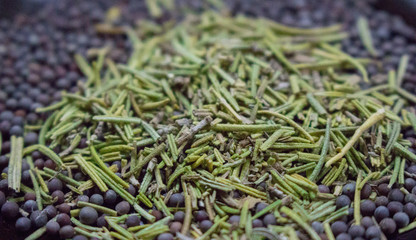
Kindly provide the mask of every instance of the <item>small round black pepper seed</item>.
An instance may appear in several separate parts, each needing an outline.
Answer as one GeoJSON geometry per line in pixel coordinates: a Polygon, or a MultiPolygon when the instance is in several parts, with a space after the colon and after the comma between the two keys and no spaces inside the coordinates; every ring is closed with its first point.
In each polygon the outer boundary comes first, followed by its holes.
{"type": "Polygon", "coordinates": [[[163,233],[159,235],[158,234],[157,240],[173,240],[174,238],[174,236],[170,233],[163,233]]]}
{"type": "Polygon", "coordinates": [[[98,218],[97,221],[97,226],[100,227],[108,227],[108,224],[105,218],[105,214],[104,214],[98,218]]]}
{"type": "Polygon", "coordinates": [[[318,191],[321,193],[330,193],[330,190],[328,186],[324,185],[318,185],[318,191]]]}
{"type": "Polygon", "coordinates": [[[25,217],[21,217],[16,221],[15,226],[16,230],[20,232],[26,232],[30,230],[31,226],[31,222],[29,218],[25,217]]]}
{"type": "Polygon", "coordinates": [[[156,222],[157,221],[163,218],[163,213],[161,211],[157,210],[153,210],[151,211],[151,215],[152,215],[156,218],[156,222]]]}
{"type": "Polygon", "coordinates": [[[348,227],[346,223],[341,221],[337,221],[333,223],[332,222],[331,229],[332,231],[335,236],[338,236],[339,234],[347,232],[348,228],[348,227]]]}
{"type": "Polygon", "coordinates": [[[177,211],[174,215],[174,221],[183,222],[185,217],[185,213],[182,211],[177,211]]]}
{"type": "Polygon", "coordinates": [[[211,228],[213,224],[210,220],[205,220],[201,222],[200,221],[199,226],[202,232],[205,232],[211,228]]]}
{"type": "Polygon", "coordinates": [[[388,195],[389,200],[391,201],[395,201],[402,202],[404,200],[404,196],[403,191],[402,193],[400,189],[392,189],[388,195]]]}
{"type": "Polygon", "coordinates": [[[406,178],[405,181],[404,185],[407,190],[410,191],[416,186],[416,180],[415,180],[412,178],[406,178]]]}
{"type": "Polygon", "coordinates": [[[32,145],[37,143],[38,139],[38,134],[34,132],[30,132],[26,134],[24,138],[25,145],[32,145]]]}
{"type": "Polygon", "coordinates": [[[37,202],[33,200],[29,200],[24,203],[22,208],[23,208],[26,212],[31,213],[36,210],[38,210],[37,202]]]}
{"type": "Polygon", "coordinates": [[[379,206],[379,208],[378,206],[374,212],[374,216],[379,223],[382,219],[389,217],[389,211],[387,207],[383,206],[379,206]]]}
{"type": "Polygon", "coordinates": [[[384,218],[379,224],[381,229],[385,234],[389,235],[395,232],[396,230],[396,225],[395,221],[391,218],[384,218]]]}
{"type": "Polygon", "coordinates": [[[19,125],[15,125],[11,127],[9,133],[12,137],[13,135],[15,136],[19,136],[23,135],[23,131],[22,127],[18,126],[19,125]]]}
{"type": "Polygon", "coordinates": [[[180,207],[184,206],[184,198],[183,194],[179,193],[174,193],[174,195],[173,193],[169,199],[168,204],[168,206],[173,207],[180,207]]]}
{"type": "Polygon", "coordinates": [[[388,203],[387,208],[389,209],[390,215],[391,216],[393,216],[395,213],[403,211],[403,204],[401,202],[395,201],[393,201],[388,203]]]}
{"type": "Polygon", "coordinates": [[[126,219],[125,224],[129,227],[131,227],[140,225],[140,218],[136,215],[131,215],[126,219]]]}
{"type": "Polygon", "coordinates": [[[202,210],[195,212],[195,217],[196,221],[200,222],[205,220],[209,220],[209,217],[207,212],[203,210],[202,210]]]}
{"type": "Polygon", "coordinates": [[[390,188],[389,188],[387,183],[383,183],[379,185],[378,184],[377,190],[380,195],[388,196],[387,195],[389,194],[390,190],[390,188]]]}
{"type": "Polygon", "coordinates": [[[89,197],[86,195],[80,195],[77,197],[77,201],[80,202],[89,202],[89,197]]]}
{"type": "Polygon", "coordinates": [[[336,240],[352,240],[351,236],[349,234],[345,233],[343,233],[339,234],[336,238],[336,240]]]}
{"type": "MultiPolygon", "coordinates": [[[[56,169],[56,164],[50,159],[49,159],[45,161],[44,166],[45,167],[49,168],[53,170],[56,169]]],[[[48,187],[49,189],[49,185],[48,183],[48,187]]],[[[56,190],[58,190],[57,188],[56,190]]],[[[62,185],[61,186],[62,188],[62,185]]]]}
{"type": "Polygon", "coordinates": [[[370,200],[363,200],[365,201],[361,202],[360,207],[361,213],[365,216],[369,216],[373,215],[373,213],[376,208],[376,206],[374,202],[370,200]]]}
{"type": "Polygon", "coordinates": [[[169,227],[170,231],[172,234],[176,234],[176,233],[181,231],[182,227],[182,223],[180,222],[172,222],[169,227]]]}
{"type": "Polygon", "coordinates": [[[60,213],[59,215],[58,213],[56,220],[59,224],[62,227],[66,225],[72,224],[71,223],[71,221],[69,215],[64,213],[60,213]]]}
{"type": "Polygon", "coordinates": [[[128,190],[129,193],[134,196],[136,195],[136,188],[131,184],[130,184],[127,190],[128,190]]]}
{"type": "Polygon", "coordinates": [[[44,210],[47,215],[47,216],[49,219],[53,218],[57,215],[57,211],[55,207],[51,205],[47,205],[49,206],[46,206],[44,210]]]}
{"type": "Polygon", "coordinates": [[[351,183],[349,183],[344,186],[343,189],[343,194],[348,196],[351,200],[354,196],[355,188],[355,182],[351,183]]]}
{"type": "Polygon", "coordinates": [[[47,185],[50,192],[53,192],[58,190],[62,190],[63,186],[62,181],[56,178],[54,178],[50,180],[47,185]]]}
{"type": "Polygon", "coordinates": [[[264,227],[263,221],[260,220],[260,219],[256,219],[252,221],[252,227],[255,228],[259,228],[264,227]]]}
{"type": "Polygon", "coordinates": [[[416,216],[416,205],[412,203],[408,203],[404,205],[403,210],[409,217],[409,218],[413,220],[416,216]]]}
{"type": "Polygon", "coordinates": [[[261,211],[268,206],[268,204],[263,202],[260,202],[256,204],[256,208],[255,209],[256,213],[260,212],[261,211]]]}
{"type": "Polygon", "coordinates": [[[349,228],[348,233],[352,238],[360,237],[364,236],[365,232],[365,228],[363,226],[357,225],[353,225],[349,228]]]}
{"type": "Polygon", "coordinates": [[[17,203],[8,201],[5,203],[4,203],[1,209],[1,215],[8,219],[14,219],[18,217],[19,213],[19,207],[17,203]]]}
{"type": "MultiPolygon", "coordinates": [[[[83,207],[80,212],[79,214],[79,218],[81,222],[88,225],[92,225],[96,223],[98,217],[98,213],[97,212],[94,208],[90,207],[83,207]]],[[[120,215],[122,215],[121,213],[120,215]]]]}
{"type": "Polygon", "coordinates": [[[350,198],[346,195],[341,195],[337,197],[336,202],[336,206],[338,209],[346,206],[349,206],[351,202],[350,198]]]}
{"type": "Polygon", "coordinates": [[[399,213],[394,214],[393,219],[395,221],[398,228],[402,228],[408,225],[410,220],[408,215],[406,213],[402,212],[397,212],[399,213]]]}
{"type": "Polygon", "coordinates": [[[126,201],[122,201],[116,205],[115,209],[119,215],[123,215],[129,213],[130,209],[130,204],[126,201]]]}
{"type": "Polygon", "coordinates": [[[31,222],[34,227],[38,228],[42,227],[46,225],[48,221],[48,218],[46,212],[38,210],[31,212],[30,218],[31,222]]]}
{"type": "Polygon", "coordinates": [[[376,196],[375,203],[377,207],[380,206],[387,206],[387,205],[389,202],[388,198],[385,196],[378,196],[377,198],[376,196]]]}
{"type": "Polygon", "coordinates": [[[109,190],[105,193],[104,200],[105,204],[110,206],[115,204],[117,200],[117,195],[114,190],[109,190]]]}
{"type": "Polygon", "coordinates": [[[77,235],[73,237],[73,240],[88,240],[88,238],[82,235],[77,235]]]}
{"type": "Polygon", "coordinates": [[[381,233],[380,232],[379,228],[376,226],[371,226],[368,228],[367,229],[365,233],[365,237],[368,239],[377,239],[379,238],[381,233]]]}
{"type": "Polygon", "coordinates": [[[44,160],[40,158],[36,160],[35,161],[34,163],[35,167],[36,167],[41,170],[44,168],[44,160]]]}
{"type": "Polygon", "coordinates": [[[264,225],[266,226],[271,225],[275,225],[277,224],[276,220],[276,216],[275,218],[274,214],[268,214],[264,216],[263,221],[264,225]]]}
{"type": "Polygon", "coordinates": [[[67,225],[63,227],[59,230],[59,234],[61,238],[65,239],[72,238],[74,236],[75,232],[73,227],[69,225],[67,225]]]}
{"type": "Polygon", "coordinates": [[[315,221],[311,223],[311,226],[315,231],[316,232],[319,234],[324,232],[324,228],[322,223],[317,221],[315,221]]]}
{"type": "Polygon", "coordinates": [[[407,194],[404,199],[404,202],[407,203],[411,202],[412,203],[416,203],[416,195],[414,194],[407,194]]]}
{"type": "Polygon", "coordinates": [[[366,199],[371,195],[372,191],[372,189],[370,185],[368,184],[364,184],[363,188],[361,190],[361,194],[360,192],[361,198],[362,199],[366,199]]]}
{"type": "Polygon", "coordinates": [[[102,195],[98,194],[94,194],[89,198],[89,202],[95,204],[99,205],[103,205],[104,201],[104,199],[102,195]]]}
{"type": "Polygon", "coordinates": [[[54,199],[56,201],[55,204],[62,204],[64,201],[64,194],[61,190],[57,190],[53,192],[52,192],[51,196],[53,200],[54,199]]]}
{"type": "Polygon", "coordinates": [[[232,224],[230,225],[235,225],[235,226],[239,224],[240,222],[240,216],[238,215],[233,215],[228,219],[228,223],[232,224]]]}
{"type": "Polygon", "coordinates": [[[49,235],[54,235],[58,234],[59,231],[61,227],[60,227],[59,223],[55,222],[57,221],[51,220],[46,224],[46,230],[49,235]]]}
{"type": "Polygon", "coordinates": [[[57,208],[60,213],[63,213],[70,214],[70,212],[71,208],[69,204],[65,203],[63,203],[59,205],[58,204],[57,208]]]}

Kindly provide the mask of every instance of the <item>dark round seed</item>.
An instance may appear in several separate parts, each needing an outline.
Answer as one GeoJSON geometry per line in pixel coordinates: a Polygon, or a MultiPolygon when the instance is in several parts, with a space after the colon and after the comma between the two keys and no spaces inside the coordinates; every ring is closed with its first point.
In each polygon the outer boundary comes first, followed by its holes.
{"type": "Polygon", "coordinates": [[[174,221],[176,221],[183,222],[183,221],[185,217],[185,213],[183,211],[179,211],[175,213],[174,216],[174,221]]]}
{"type": "Polygon", "coordinates": [[[36,210],[38,210],[37,202],[33,200],[29,200],[24,203],[22,208],[23,208],[26,212],[31,213],[36,210]]]}
{"type": "Polygon", "coordinates": [[[169,227],[171,233],[176,235],[176,233],[181,231],[182,227],[182,223],[180,222],[172,222],[169,227]]]}
{"type": "Polygon", "coordinates": [[[105,218],[105,215],[104,214],[98,218],[97,221],[97,226],[100,227],[108,227],[108,224],[105,218]]]}
{"type": "Polygon", "coordinates": [[[361,221],[361,225],[365,228],[367,229],[368,228],[374,225],[374,223],[372,219],[370,218],[372,217],[365,216],[367,217],[363,217],[361,221]]]}
{"type": "Polygon", "coordinates": [[[403,211],[403,204],[401,202],[393,201],[388,203],[387,208],[389,209],[390,215],[391,216],[393,216],[395,213],[403,211]]]}
{"type": "Polygon", "coordinates": [[[351,200],[354,196],[355,188],[355,182],[351,183],[349,183],[344,186],[343,189],[343,194],[348,196],[351,200]]]}
{"type": "Polygon", "coordinates": [[[44,160],[42,159],[36,159],[34,163],[35,167],[37,167],[37,168],[42,170],[44,167],[44,160]]]}
{"type": "Polygon", "coordinates": [[[260,212],[261,211],[268,206],[268,204],[263,202],[260,202],[256,204],[256,210],[255,208],[256,213],[260,212]]]}
{"type": "Polygon", "coordinates": [[[16,221],[15,226],[16,230],[20,232],[26,232],[30,230],[31,226],[31,222],[29,218],[25,217],[21,217],[16,221]]]}
{"type": "Polygon", "coordinates": [[[126,219],[125,224],[128,226],[126,227],[131,227],[140,225],[140,218],[136,215],[131,215],[126,219]]]}
{"type": "Polygon", "coordinates": [[[64,213],[60,213],[59,215],[58,213],[56,220],[59,224],[62,227],[66,225],[72,224],[71,223],[71,221],[69,215],[64,213]]]}
{"type": "Polygon", "coordinates": [[[395,221],[398,228],[402,228],[408,225],[410,220],[408,215],[406,213],[402,212],[398,212],[393,216],[393,220],[395,221]]]}
{"type": "Polygon", "coordinates": [[[64,239],[71,238],[74,236],[75,232],[73,227],[69,225],[67,225],[63,227],[59,230],[59,233],[60,237],[64,239]]]}
{"type": "Polygon", "coordinates": [[[202,210],[195,212],[195,217],[196,221],[201,222],[205,220],[209,220],[209,217],[206,211],[202,210]]]}
{"type": "Polygon", "coordinates": [[[115,204],[117,200],[117,195],[114,190],[109,190],[105,193],[104,200],[105,204],[111,206],[115,204]]]}
{"type": "Polygon", "coordinates": [[[6,201],[6,199],[5,195],[1,190],[0,193],[0,207],[2,207],[6,201]]]}
{"type": "Polygon", "coordinates": [[[201,222],[200,221],[199,226],[202,232],[205,232],[211,228],[213,224],[210,220],[205,220],[201,222]]]}
{"type": "Polygon", "coordinates": [[[366,230],[365,235],[367,239],[378,239],[380,236],[380,231],[378,227],[376,226],[371,226],[366,230]]]}
{"type": "Polygon", "coordinates": [[[378,206],[374,212],[374,216],[379,223],[382,219],[389,217],[389,211],[387,207],[383,206],[379,206],[379,208],[378,206]]]}
{"type": "Polygon", "coordinates": [[[57,208],[61,214],[62,213],[70,214],[71,207],[70,206],[70,205],[66,203],[61,203],[63,204],[58,205],[57,208]]]}
{"type": "Polygon", "coordinates": [[[59,223],[55,222],[57,221],[51,220],[46,224],[46,230],[49,235],[54,235],[58,234],[59,231],[61,227],[60,227],[59,223]]]}
{"type": "Polygon", "coordinates": [[[47,216],[49,219],[53,218],[57,215],[57,211],[55,207],[51,205],[47,205],[49,206],[46,206],[44,210],[47,215],[47,216]]]}
{"type": "Polygon", "coordinates": [[[88,238],[82,235],[77,235],[73,237],[73,240],[88,240],[88,238]]]}
{"type": "Polygon", "coordinates": [[[410,203],[408,202],[413,203],[415,204],[416,202],[416,195],[414,194],[407,194],[404,199],[405,204],[406,203],[410,203]]]}
{"type": "Polygon", "coordinates": [[[64,194],[61,190],[58,190],[54,191],[51,195],[52,198],[56,200],[56,202],[54,203],[59,204],[60,204],[64,202],[64,194]]]}
{"type": "Polygon", "coordinates": [[[404,205],[403,210],[409,217],[409,218],[413,220],[416,216],[416,205],[412,203],[408,203],[404,205]]]}
{"type": "Polygon", "coordinates": [[[253,228],[257,228],[264,227],[263,221],[260,220],[260,219],[256,219],[252,221],[252,226],[253,228]]]}
{"type": "Polygon", "coordinates": [[[98,194],[94,194],[90,197],[89,202],[91,203],[99,205],[103,205],[104,201],[104,199],[102,195],[98,194]]]}
{"type": "Polygon", "coordinates": [[[97,212],[94,208],[90,207],[83,207],[80,212],[79,214],[79,218],[81,222],[88,225],[92,225],[96,223],[98,217],[98,213],[97,212]]]}
{"type": "Polygon", "coordinates": [[[389,188],[387,183],[383,183],[379,185],[378,184],[377,190],[380,195],[388,196],[387,195],[389,194],[390,190],[390,188],[389,188]]]}
{"type": "Polygon", "coordinates": [[[128,192],[132,195],[135,196],[136,194],[136,189],[131,183],[128,188],[128,192]]]}
{"type": "Polygon", "coordinates": [[[89,202],[89,197],[86,195],[80,195],[77,197],[77,201],[80,202],[89,202]]]}
{"type": "Polygon", "coordinates": [[[240,216],[238,215],[233,215],[228,219],[228,223],[232,224],[230,225],[235,225],[235,226],[239,225],[240,221],[240,216]]]}
{"type": "Polygon", "coordinates": [[[346,206],[349,206],[351,202],[350,198],[346,195],[341,195],[337,197],[336,202],[336,206],[338,209],[346,206]]]}
{"type": "Polygon", "coordinates": [[[169,199],[168,204],[171,207],[183,207],[184,205],[184,196],[180,193],[174,193],[174,195],[173,193],[169,199]]]}
{"type": "Polygon", "coordinates": [[[376,207],[375,203],[373,201],[369,200],[363,200],[365,201],[361,202],[360,207],[361,212],[364,216],[368,216],[373,215],[374,211],[376,207]]]}
{"type": "Polygon", "coordinates": [[[332,231],[335,236],[338,236],[339,234],[347,232],[348,228],[348,227],[346,223],[341,221],[337,221],[333,223],[332,222],[331,229],[332,231]]]}
{"type": "Polygon", "coordinates": [[[36,194],[31,192],[26,192],[28,193],[25,193],[24,199],[25,201],[32,200],[36,200],[36,194]]]}
{"type": "Polygon", "coordinates": [[[415,180],[412,178],[406,178],[405,181],[404,185],[405,187],[408,191],[412,191],[412,190],[416,185],[416,180],[415,180]]]}
{"type": "Polygon", "coordinates": [[[163,233],[159,235],[158,234],[157,240],[173,240],[174,238],[174,236],[170,233],[163,233]]]}
{"type": "Polygon", "coordinates": [[[116,205],[115,210],[117,211],[118,215],[123,215],[129,213],[130,209],[130,204],[126,201],[122,201],[116,205]]]}
{"type": "Polygon", "coordinates": [[[395,221],[391,218],[384,218],[379,224],[381,229],[385,234],[389,235],[395,232],[396,230],[396,225],[395,221]]]}
{"type": "Polygon", "coordinates": [[[53,192],[58,190],[62,190],[63,186],[62,181],[56,178],[54,178],[50,180],[47,185],[50,192],[53,192]]]}
{"type": "Polygon", "coordinates": [[[343,233],[339,234],[336,238],[336,240],[352,240],[351,236],[349,234],[345,233],[343,233]]]}
{"type": "Polygon", "coordinates": [[[328,186],[324,185],[318,185],[318,191],[321,193],[330,193],[330,190],[328,186]]]}
{"type": "Polygon", "coordinates": [[[404,200],[404,196],[403,192],[399,189],[392,189],[388,195],[389,200],[391,201],[395,201],[402,202],[404,200]]]}
{"type": "Polygon", "coordinates": [[[46,225],[48,221],[48,218],[46,212],[38,210],[35,211],[34,210],[30,216],[30,218],[31,222],[34,227],[38,228],[42,227],[46,225]]]}
{"type": "Polygon", "coordinates": [[[360,237],[364,236],[365,230],[366,229],[362,226],[358,225],[353,225],[349,228],[348,233],[352,238],[360,237]]]}
{"type": "Polygon", "coordinates": [[[19,207],[17,203],[8,201],[5,203],[4,203],[1,209],[1,215],[8,219],[14,219],[18,217],[19,213],[19,207]]]}
{"type": "Polygon", "coordinates": [[[315,231],[316,232],[319,234],[324,232],[324,228],[322,223],[317,221],[315,221],[311,223],[311,226],[315,231]]]}
{"type": "Polygon", "coordinates": [[[377,207],[380,206],[387,206],[387,205],[389,202],[387,197],[385,196],[379,196],[375,199],[375,203],[377,207]]]}
{"type": "Polygon", "coordinates": [[[364,184],[363,188],[361,190],[361,199],[367,199],[371,194],[372,193],[372,189],[370,185],[368,184],[364,184]]]}
{"type": "Polygon", "coordinates": [[[163,213],[161,211],[157,210],[153,210],[151,211],[151,215],[152,215],[156,218],[156,222],[157,221],[163,218],[163,213]]]}
{"type": "Polygon", "coordinates": [[[266,226],[271,225],[275,225],[277,224],[276,220],[276,216],[275,218],[274,214],[268,214],[264,216],[263,221],[264,225],[266,226]]]}
{"type": "Polygon", "coordinates": [[[50,159],[49,159],[45,161],[44,166],[45,167],[52,169],[56,169],[56,164],[50,159]]]}

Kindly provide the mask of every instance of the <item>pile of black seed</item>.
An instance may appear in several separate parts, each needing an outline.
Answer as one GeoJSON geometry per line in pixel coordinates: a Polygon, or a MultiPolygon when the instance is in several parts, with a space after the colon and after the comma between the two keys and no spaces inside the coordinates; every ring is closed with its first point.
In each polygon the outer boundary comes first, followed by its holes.
{"type": "MultiPolygon", "coordinates": [[[[99,34],[94,30],[94,24],[103,22],[106,18],[107,9],[114,5],[121,7],[122,11],[121,17],[111,24],[118,25],[135,24],[137,19],[149,17],[143,1],[113,1],[109,0],[89,1],[74,1],[65,0],[49,5],[42,10],[29,15],[19,15],[12,19],[0,19],[0,129],[3,139],[2,150],[0,158],[0,172],[7,173],[8,158],[4,155],[10,151],[9,135],[23,135],[25,123],[36,127],[46,116],[34,112],[37,107],[45,106],[60,99],[60,90],[75,91],[77,81],[83,81],[83,77],[73,60],[73,56],[76,52],[87,56],[87,49],[109,45],[112,50],[109,56],[116,61],[124,62],[129,55],[130,47],[128,40],[121,35],[99,34]]],[[[370,57],[363,47],[356,28],[356,19],[360,16],[367,17],[372,31],[374,44],[379,53],[378,60],[384,64],[369,65],[368,70],[372,76],[396,68],[402,54],[409,54],[411,61],[408,66],[404,81],[404,88],[412,92],[416,92],[416,68],[412,62],[416,57],[415,30],[406,25],[400,18],[370,7],[368,1],[296,0],[277,1],[269,0],[256,1],[244,0],[226,0],[227,4],[230,8],[233,14],[243,13],[252,16],[264,16],[289,25],[303,27],[325,26],[336,23],[342,23],[353,38],[343,41],[343,48],[352,55],[358,57],[370,57]]],[[[370,216],[374,217],[384,234],[390,235],[416,217],[416,182],[411,176],[405,180],[405,187],[410,194],[404,194],[394,185],[393,190],[387,189],[387,182],[376,185],[369,184],[363,189],[361,209],[368,216],[364,217],[360,226],[351,225],[352,214],[333,223],[331,227],[337,239],[376,239],[382,234],[370,216]],[[373,191],[377,193],[376,199],[367,199],[373,191]]],[[[51,195],[59,199],[56,203],[47,207],[41,211],[37,209],[34,193],[17,195],[7,188],[7,180],[0,180],[0,204],[2,217],[13,220],[19,232],[28,232],[46,225],[48,235],[70,238],[75,234],[70,219],[71,206],[63,202],[68,191],[58,178],[47,183],[51,195]],[[6,196],[23,197],[23,201],[17,203],[6,201],[6,196]],[[22,217],[18,209],[22,209],[29,214],[22,217]]],[[[77,199],[111,207],[120,213],[129,213],[132,207],[126,202],[121,200],[114,191],[110,190],[103,195],[95,188],[86,192],[77,199]]],[[[107,225],[104,215],[100,215],[93,209],[84,206],[79,217],[86,223],[94,223],[99,227],[107,225]]],[[[337,207],[350,206],[356,184],[348,183],[337,200],[337,207]]],[[[40,169],[47,167],[53,169],[55,164],[38,152],[33,152],[32,157],[35,165],[40,169]]],[[[200,10],[204,5],[197,1],[178,0],[177,10],[200,10]]],[[[206,211],[199,211],[195,216],[202,231],[209,229],[213,223],[208,219],[206,211]]],[[[171,232],[175,233],[182,225],[184,212],[177,212],[170,226],[171,232]]],[[[253,221],[253,227],[261,227],[276,223],[268,215],[253,221]]],[[[37,130],[25,130],[25,145],[37,142],[37,130]]],[[[24,162],[22,169],[22,182],[31,187],[28,164],[24,162]]],[[[183,206],[183,196],[179,194],[171,197],[169,206],[183,206]]],[[[144,224],[139,218],[132,216],[126,222],[126,227],[144,224]]],[[[316,222],[311,226],[324,238],[322,223],[316,222]]],[[[416,134],[412,130],[405,133],[406,137],[415,144],[416,134]]],[[[406,167],[407,174],[416,174],[416,165],[410,165],[406,167]]],[[[157,210],[148,210],[159,220],[164,215],[157,210]]],[[[74,172],[74,178],[79,181],[86,176],[81,172],[74,172]]],[[[166,233],[159,236],[158,239],[173,239],[173,234],[166,233]]],[[[239,222],[239,215],[229,218],[229,223],[239,222]]],[[[128,190],[133,195],[137,190],[132,185],[128,190]]],[[[321,185],[321,192],[329,191],[328,187],[321,185]]],[[[256,208],[258,212],[265,207],[259,204],[256,208]]],[[[73,239],[86,239],[79,234],[73,239]]],[[[121,165],[120,161],[112,164],[121,165]]]]}

